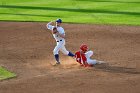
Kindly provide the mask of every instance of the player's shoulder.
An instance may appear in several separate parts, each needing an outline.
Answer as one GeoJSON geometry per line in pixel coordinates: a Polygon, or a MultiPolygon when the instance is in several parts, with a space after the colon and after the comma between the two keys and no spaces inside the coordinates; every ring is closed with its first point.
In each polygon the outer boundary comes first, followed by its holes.
{"type": "Polygon", "coordinates": [[[60,26],[56,28],[60,29],[58,30],[64,30],[64,28],[60,26]]]}
{"type": "Polygon", "coordinates": [[[76,51],[75,54],[80,54],[80,51],[76,51]]]}
{"type": "Polygon", "coordinates": [[[58,32],[61,33],[65,33],[64,29],[61,27],[57,27],[58,32]]]}

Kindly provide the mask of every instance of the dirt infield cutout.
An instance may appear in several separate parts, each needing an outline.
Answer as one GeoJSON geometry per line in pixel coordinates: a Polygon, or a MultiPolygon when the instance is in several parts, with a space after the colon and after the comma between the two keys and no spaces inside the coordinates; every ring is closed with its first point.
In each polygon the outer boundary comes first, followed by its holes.
{"type": "Polygon", "coordinates": [[[55,62],[53,54],[53,50],[55,46],[55,41],[52,36],[50,32],[46,28],[46,23],[30,22],[0,22],[0,83],[0,93],[55,93],[57,90],[57,93],[102,93],[106,92],[107,93],[140,93],[140,71],[135,70],[140,68],[139,62],[140,58],[140,44],[139,40],[140,36],[140,26],[124,26],[102,25],[78,24],[72,24],[64,23],[63,26],[66,32],[66,48],[72,52],[78,51],[81,44],[87,44],[90,49],[94,51],[93,59],[100,60],[107,62],[107,64],[101,65],[96,65],[92,68],[85,68],[80,66],[75,60],[60,53],[60,57],[61,65],[56,67],[52,66],[55,62]],[[17,77],[13,79],[7,80],[1,80],[11,78],[17,75],[17,77]],[[15,72],[16,74],[12,73],[10,72],[15,72]]]}
{"type": "Polygon", "coordinates": [[[136,65],[136,70],[139,71],[140,71],[140,62],[137,62],[136,65]]]}

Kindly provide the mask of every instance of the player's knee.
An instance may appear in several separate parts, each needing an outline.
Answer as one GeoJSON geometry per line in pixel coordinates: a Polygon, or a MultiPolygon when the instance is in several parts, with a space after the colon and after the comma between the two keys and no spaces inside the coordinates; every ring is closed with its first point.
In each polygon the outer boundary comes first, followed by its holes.
{"type": "Polygon", "coordinates": [[[65,55],[69,55],[67,53],[63,53],[65,55]]]}
{"type": "Polygon", "coordinates": [[[58,54],[58,51],[54,50],[53,49],[53,53],[54,55],[58,54]]]}
{"type": "Polygon", "coordinates": [[[91,55],[93,55],[93,51],[91,50],[87,52],[91,55]]]}
{"type": "Polygon", "coordinates": [[[64,55],[68,55],[69,54],[68,50],[67,52],[63,52],[64,55]]]}

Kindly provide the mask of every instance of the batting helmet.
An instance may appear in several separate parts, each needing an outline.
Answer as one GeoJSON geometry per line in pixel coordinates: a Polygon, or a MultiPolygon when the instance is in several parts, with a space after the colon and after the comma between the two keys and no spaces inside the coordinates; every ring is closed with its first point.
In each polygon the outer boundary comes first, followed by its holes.
{"type": "Polygon", "coordinates": [[[56,22],[61,23],[62,23],[62,20],[61,19],[57,19],[56,22]]]}
{"type": "Polygon", "coordinates": [[[88,50],[88,46],[86,44],[82,44],[80,47],[81,50],[85,52],[86,51],[88,50]]]}

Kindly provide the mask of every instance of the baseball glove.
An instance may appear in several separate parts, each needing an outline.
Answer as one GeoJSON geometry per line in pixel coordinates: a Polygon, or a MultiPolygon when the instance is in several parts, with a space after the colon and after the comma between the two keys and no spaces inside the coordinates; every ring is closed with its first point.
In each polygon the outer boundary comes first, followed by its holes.
{"type": "Polygon", "coordinates": [[[56,34],[58,32],[56,27],[54,27],[52,31],[52,34],[56,34]]]}

